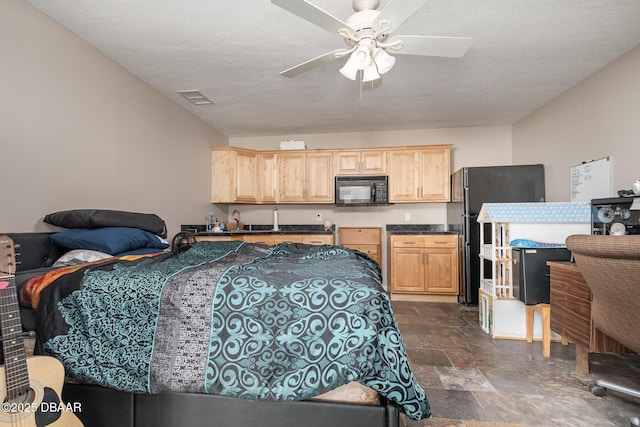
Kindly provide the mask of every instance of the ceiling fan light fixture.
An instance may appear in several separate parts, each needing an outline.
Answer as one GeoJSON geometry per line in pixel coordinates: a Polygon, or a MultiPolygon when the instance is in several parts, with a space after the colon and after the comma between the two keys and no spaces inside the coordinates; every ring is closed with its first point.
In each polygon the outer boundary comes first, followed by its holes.
{"type": "Polygon", "coordinates": [[[380,74],[384,74],[390,70],[394,65],[396,61],[396,58],[386,52],[386,50],[381,48],[377,48],[374,52],[373,56],[373,60],[377,67],[377,72],[380,74]]]}
{"type": "Polygon", "coordinates": [[[358,69],[353,64],[350,58],[349,60],[347,60],[344,66],[339,70],[342,75],[351,80],[356,80],[358,69]]]}
{"type": "Polygon", "coordinates": [[[370,50],[364,46],[359,46],[351,55],[349,60],[357,69],[362,70],[366,69],[372,62],[372,58],[370,50]]]}
{"type": "Polygon", "coordinates": [[[380,78],[381,77],[376,66],[376,64],[372,63],[363,71],[362,83],[363,82],[364,83],[376,80],[380,78]]]}

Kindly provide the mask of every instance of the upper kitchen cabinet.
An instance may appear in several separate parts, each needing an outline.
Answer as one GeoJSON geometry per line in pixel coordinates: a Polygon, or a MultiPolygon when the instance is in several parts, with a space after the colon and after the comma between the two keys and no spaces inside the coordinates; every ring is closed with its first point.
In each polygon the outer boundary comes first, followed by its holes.
{"type": "Polygon", "coordinates": [[[223,147],[211,147],[212,164],[212,194],[211,199],[212,203],[258,203],[258,186],[257,172],[258,162],[258,155],[255,151],[223,147]]]}
{"type": "Polygon", "coordinates": [[[336,152],[336,175],[382,175],[386,174],[386,151],[382,150],[357,150],[352,151],[340,151],[336,152]]]}
{"type": "Polygon", "coordinates": [[[272,204],[276,202],[276,169],[277,167],[276,154],[272,153],[268,153],[259,153],[257,161],[258,193],[258,202],[263,203],[272,204]]]}
{"type": "Polygon", "coordinates": [[[330,151],[312,151],[308,152],[292,151],[277,154],[277,202],[282,203],[334,203],[334,170],[333,165],[334,153],[330,151]]]}
{"type": "Polygon", "coordinates": [[[448,202],[450,198],[450,145],[435,145],[431,146],[410,147],[388,151],[389,203],[424,202],[448,202]]]}

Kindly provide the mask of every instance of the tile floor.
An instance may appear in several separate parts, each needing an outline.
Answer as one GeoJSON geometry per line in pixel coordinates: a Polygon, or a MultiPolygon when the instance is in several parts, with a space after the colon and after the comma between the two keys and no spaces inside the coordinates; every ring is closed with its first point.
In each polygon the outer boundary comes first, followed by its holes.
{"type": "Polygon", "coordinates": [[[426,392],[432,408],[432,417],[418,422],[401,417],[401,425],[406,427],[435,426],[440,427],[569,426],[628,427],[631,416],[640,416],[640,399],[608,391],[604,397],[597,397],[591,394],[590,387],[599,378],[623,382],[628,386],[640,389],[640,355],[590,354],[590,375],[581,375],[575,372],[575,346],[551,342],[551,357],[543,358],[541,341],[530,344],[523,340],[492,339],[479,328],[477,308],[453,303],[433,303],[393,301],[393,308],[399,323],[413,369],[426,392]]]}

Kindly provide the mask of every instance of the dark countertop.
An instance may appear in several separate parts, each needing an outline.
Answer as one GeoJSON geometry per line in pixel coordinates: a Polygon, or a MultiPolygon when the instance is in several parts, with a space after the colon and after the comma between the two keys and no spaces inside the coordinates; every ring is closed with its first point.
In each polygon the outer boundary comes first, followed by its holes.
{"type": "Polygon", "coordinates": [[[321,234],[332,235],[335,231],[335,226],[332,226],[330,230],[325,230],[324,225],[280,225],[278,231],[274,231],[272,225],[257,225],[244,225],[244,230],[223,231],[219,232],[207,231],[205,225],[181,225],[181,231],[191,231],[198,235],[211,236],[229,236],[238,235],[261,234],[278,234],[282,235],[291,234],[321,234]]]}
{"type": "Polygon", "coordinates": [[[392,235],[394,234],[399,235],[403,234],[418,235],[459,234],[457,231],[444,231],[444,224],[388,224],[386,227],[386,233],[392,235]]]}

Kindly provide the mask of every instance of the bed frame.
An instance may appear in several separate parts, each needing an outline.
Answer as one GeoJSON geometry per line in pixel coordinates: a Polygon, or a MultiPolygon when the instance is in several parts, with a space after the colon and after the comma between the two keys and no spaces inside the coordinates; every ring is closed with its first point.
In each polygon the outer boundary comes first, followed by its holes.
{"type": "MultiPolygon", "coordinates": [[[[74,412],[86,427],[110,427],[115,425],[125,427],[165,427],[178,426],[187,427],[218,426],[305,427],[343,426],[348,427],[399,427],[399,411],[382,397],[380,405],[365,405],[319,401],[279,402],[246,400],[205,394],[183,393],[140,394],[120,391],[99,386],[66,382],[61,396],[68,407],[80,410],[74,412]]],[[[50,233],[5,233],[11,237],[16,245],[17,276],[25,277],[49,267],[67,250],[49,242],[50,233]]],[[[35,330],[35,318],[32,309],[22,307],[21,311],[24,330],[35,330]]]]}

